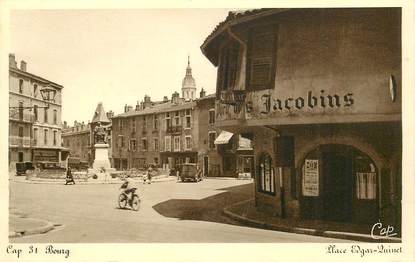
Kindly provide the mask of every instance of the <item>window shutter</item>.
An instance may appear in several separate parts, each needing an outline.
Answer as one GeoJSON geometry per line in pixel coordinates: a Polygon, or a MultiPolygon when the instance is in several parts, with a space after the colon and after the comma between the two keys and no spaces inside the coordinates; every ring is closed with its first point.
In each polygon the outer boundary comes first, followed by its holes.
{"type": "Polygon", "coordinates": [[[254,90],[269,89],[273,88],[274,84],[275,66],[276,44],[276,30],[275,26],[270,26],[259,29],[252,30],[250,38],[248,60],[247,89],[254,90]]]}

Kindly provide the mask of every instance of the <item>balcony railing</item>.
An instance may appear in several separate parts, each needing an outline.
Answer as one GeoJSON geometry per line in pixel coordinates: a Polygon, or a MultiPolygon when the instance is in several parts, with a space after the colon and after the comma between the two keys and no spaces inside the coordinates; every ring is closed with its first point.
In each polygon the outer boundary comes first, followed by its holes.
{"type": "Polygon", "coordinates": [[[183,126],[169,126],[167,129],[167,133],[169,134],[173,134],[182,133],[183,128],[181,127],[183,126]]]}
{"type": "Polygon", "coordinates": [[[24,137],[10,136],[9,139],[9,144],[10,146],[25,147],[30,147],[31,145],[31,141],[30,137],[24,137]]]}
{"type": "Polygon", "coordinates": [[[9,111],[9,119],[12,120],[26,122],[33,123],[34,121],[34,115],[29,113],[22,113],[24,114],[19,113],[19,110],[15,110],[11,109],[9,111]]]}

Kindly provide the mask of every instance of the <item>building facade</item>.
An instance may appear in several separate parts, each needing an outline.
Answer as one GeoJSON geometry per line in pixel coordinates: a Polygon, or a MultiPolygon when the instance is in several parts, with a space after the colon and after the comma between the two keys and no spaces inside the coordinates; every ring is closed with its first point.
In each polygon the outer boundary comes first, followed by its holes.
{"type": "Polygon", "coordinates": [[[26,62],[21,61],[19,69],[14,54],[10,54],[9,59],[9,167],[14,170],[16,162],[33,162],[34,164],[47,163],[61,164],[67,155],[61,153],[65,150],[61,145],[61,127],[62,93],[63,86],[28,72],[26,62]],[[43,100],[40,92],[45,87],[54,89],[56,93],[53,101],[47,101],[43,100]]]}
{"type": "Polygon", "coordinates": [[[253,137],[255,161],[255,203],[258,209],[272,215],[292,219],[312,219],[372,225],[380,220],[399,228],[401,219],[401,154],[402,150],[401,103],[401,14],[400,8],[366,8],[362,9],[264,9],[241,12],[232,12],[207,38],[201,47],[203,54],[218,68],[216,112],[216,122],[218,127],[227,131],[253,137]]]}

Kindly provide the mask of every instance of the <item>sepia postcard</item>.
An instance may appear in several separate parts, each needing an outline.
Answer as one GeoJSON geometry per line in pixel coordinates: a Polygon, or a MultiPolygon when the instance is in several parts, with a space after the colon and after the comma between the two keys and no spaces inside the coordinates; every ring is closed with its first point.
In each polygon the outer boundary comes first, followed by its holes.
{"type": "Polygon", "coordinates": [[[414,206],[413,127],[414,40],[411,31],[414,25],[415,5],[410,1],[347,5],[323,3],[253,3],[235,2],[230,6],[208,6],[205,2],[180,1],[172,5],[104,2],[62,3],[27,1],[1,1],[1,64],[2,117],[1,146],[2,226],[1,261],[306,261],[411,261],[415,260],[413,213],[414,206]]]}

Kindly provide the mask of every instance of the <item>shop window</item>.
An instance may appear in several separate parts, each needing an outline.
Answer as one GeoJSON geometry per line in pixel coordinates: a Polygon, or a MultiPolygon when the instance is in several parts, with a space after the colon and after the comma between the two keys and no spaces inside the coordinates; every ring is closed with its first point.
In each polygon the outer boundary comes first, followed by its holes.
{"type": "Polygon", "coordinates": [[[270,89],[274,88],[275,72],[275,68],[276,60],[275,62],[276,47],[277,25],[257,28],[253,28],[250,33],[250,37],[248,45],[247,74],[246,73],[247,81],[247,90],[257,90],[270,89]]]}
{"type": "Polygon", "coordinates": [[[356,173],[356,195],[357,199],[375,199],[376,197],[376,173],[356,173]]]}
{"type": "Polygon", "coordinates": [[[259,189],[262,192],[271,194],[275,194],[275,181],[273,168],[272,163],[272,159],[270,155],[266,153],[261,156],[259,163],[258,175],[259,189]]]}
{"type": "Polygon", "coordinates": [[[358,155],[354,160],[355,178],[356,183],[355,184],[356,198],[364,200],[371,200],[376,199],[376,187],[377,189],[376,169],[373,163],[369,158],[362,155],[358,155]]]}
{"type": "Polygon", "coordinates": [[[217,87],[218,91],[221,90],[231,90],[235,86],[237,69],[238,63],[239,48],[240,46],[238,42],[234,40],[229,40],[229,42],[225,44],[222,48],[220,54],[220,63],[218,71],[218,76],[217,87]]]}

